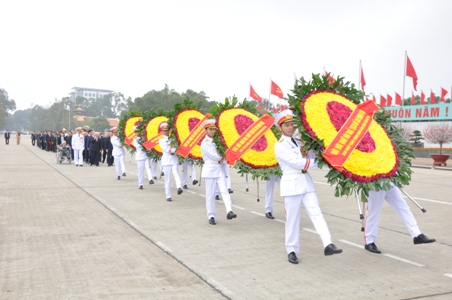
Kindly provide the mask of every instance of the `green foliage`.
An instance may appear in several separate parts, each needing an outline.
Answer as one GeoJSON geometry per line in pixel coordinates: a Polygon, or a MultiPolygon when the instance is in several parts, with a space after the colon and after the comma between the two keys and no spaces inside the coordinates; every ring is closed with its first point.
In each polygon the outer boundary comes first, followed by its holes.
{"type": "Polygon", "coordinates": [[[307,81],[302,77],[296,82],[292,91],[293,95],[289,95],[289,103],[294,113],[296,124],[301,134],[301,138],[307,148],[313,150],[317,155],[316,159],[319,169],[327,165],[330,169],[326,176],[328,183],[335,186],[335,197],[351,195],[355,191],[367,197],[370,190],[389,190],[391,182],[400,187],[409,184],[411,177],[411,158],[413,158],[413,150],[408,144],[404,142],[399,130],[391,124],[390,114],[385,114],[384,108],[374,114],[374,118],[387,132],[393,141],[398,153],[400,161],[396,175],[390,178],[383,178],[373,182],[360,183],[346,177],[340,172],[329,165],[322,157],[324,146],[323,140],[317,140],[310,136],[302,124],[301,118],[302,110],[301,103],[304,98],[314,91],[331,91],[342,95],[357,105],[362,102],[365,96],[363,92],[355,88],[355,84],[348,82],[344,82],[344,78],[338,76],[331,85],[329,81],[328,75],[312,74],[311,80],[307,81]]]}
{"type": "Polygon", "coordinates": [[[8,117],[8,112],[13,111],[16,109],[16,105],[14,100],[12,98],[10,101],[8,94],[6,90],[0,88],[0,129],[1,127],[2,129],[6,122],[6,118],[8,117]]]}

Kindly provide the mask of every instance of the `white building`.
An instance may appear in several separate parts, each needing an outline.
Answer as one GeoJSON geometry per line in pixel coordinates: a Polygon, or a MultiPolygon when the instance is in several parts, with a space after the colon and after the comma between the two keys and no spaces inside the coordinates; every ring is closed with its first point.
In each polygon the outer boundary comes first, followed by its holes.
{"type": "Polygon", "coordinates": [[[109,94],[114,93],[114,91],[113,90],[99,89],[91,88],[77,87],[73,87],[72,89],[73,91],[69,93],[71,101],[75,101],[75,100],[78,96],[83,97],[87,99],[97,99],[109,94]]]}

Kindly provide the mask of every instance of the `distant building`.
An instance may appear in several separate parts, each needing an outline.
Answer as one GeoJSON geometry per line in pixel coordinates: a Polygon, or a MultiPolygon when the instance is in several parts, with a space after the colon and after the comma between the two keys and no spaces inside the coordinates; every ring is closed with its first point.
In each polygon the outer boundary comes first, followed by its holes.
{"type": "Polygon", "coordinates": [[[75,101],[75,100],[78,96],[83,97],[87,99],[97,99],[109,94],[114,93],[114,91],[113,90],[99,89],[91,88],[77,87],[73,87],[72,89],[73,91],[69,93],[71,101],[75,101]]]}

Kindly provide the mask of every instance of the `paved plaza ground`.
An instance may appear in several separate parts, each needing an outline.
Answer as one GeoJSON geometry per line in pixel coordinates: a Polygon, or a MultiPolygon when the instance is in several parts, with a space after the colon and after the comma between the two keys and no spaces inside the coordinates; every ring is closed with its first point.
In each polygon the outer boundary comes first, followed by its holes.
{"type": "Polygon", "coordinates": [[[277,187],[275,193],[275,221],[264,218],[264,201],[265,184],[259,181],[259,194],[256,181],[249,181],[249,192],[245,179],[231,170],[233,211],[238,215],[237,219],[227,220],[223,202],[217,201],[217,226],[209,226],[206,214],[203,185],[191,185],[179,197],[173,185],[173,202],[166,202],[162,177],[153,185],[146,184],[143,191],[138,189],[135,161],[128,155],[126,159],[127,176],[118,181],[113,167],[78,166],[55,163],[55,155],[32,146],[28,137],[23,137],[21,146],[12,139],[10,145],[0,142],[0,299],[374,299],[452,299],[452,167],[431,169],[432,159],[415,158],[411,185],[404,189],[428,212],[424,213],[411,201],[407,200],[423,233],[438,241],[427,245],[414,245],[404,225],[386,202],[383,207],[377,243],[382,253],[374,254],[365,250],[356,198],[334,198],[334,189],[325,182],[326,169],[310,172],[315,182],[320,202],[334,242],[344,253],[324,257],[322,243],[306,214],[302,211],[300,264],[295,265],[288,263],[284,245],[284,206],[277,187]]]}

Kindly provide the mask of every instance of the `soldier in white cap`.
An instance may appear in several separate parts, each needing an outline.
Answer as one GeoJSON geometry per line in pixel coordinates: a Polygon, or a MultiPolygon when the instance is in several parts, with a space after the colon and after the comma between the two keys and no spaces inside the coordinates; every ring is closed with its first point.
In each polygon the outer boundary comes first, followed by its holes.
{"type": "Polygon", "coordinates": [[[138,184],[139,188],[139,189],[143,189],[144,181],[144,176],[145,164],[149,162],[148,161],[146,153],[145,153],[142,144],[141,146],[142,139],[142,135],[136,125],[133,129],[133,130],[137,136],[136,137],[133,141],[133,146],[134,146],[136,150],[135,157],[137,165],[138,184]]]}
{"type": "Polygon", "coordinates": [[[296,255],[300,249],[299,243],[300,235],[300,207],[304,207],[323,243],[324,251],[324,255],[331,255],[343,252],[332,243],[330,234],[322,212],[320,208],[313,181],[308,172],[309,169],[317,169],[317,163],[315,163],[315,153],[310,150],[305,158],[302,154],[302,143],[296,140],[292,137],[295,131],[293,115],[290,110],[284,110],[277,115],[275,121],[275,125],[281,128],[282,138],[275,144],[274,148],[277,159],[283,173],[280,185],[280,192],[284,200],[286,216],[285,235],[285,245],[289,262],[295,264],[299,263],[296,255]]]}
{"type": "Polygon", "coordinates": [[[74,151],[74,162],[76,166],[83,166],[83,154],[85,142],[85,138],[83,134],[82,133],[82,128],[77,126],[76,131],[77,133],[72,136],[71,145],[72,143],[72,148],[74,151]]]}
{"type": "Polygon", "coordinates": [[[227,213],[227,219],[229,220],[237,217],[237,215],[232,212],[232,204],[230,195],[226,186],[226,181],[224,173],[222,170],[222,163],[224,159],[217,152],[216,146],[213,142],[213,138],[216,132],[215,119],[211,119],[204,122],[203,126],[206,131],[206,135],[201,144],[201,148],[204,164],[202,170],[201,177],[205,179],[206,195],[206,202],[207,216],[210,225],[215,225],[216,223],[215,189],[218,185],[227,213]]]}
{"type": "Polygon", "coordinates": [[[172,146],[169,136],[170,131],[169,126],[167,122],[160,123],[160,126],[164,135],[159,141],[159,144],[162,150],[162,156],[161,163],[164,175],[165,191],[167,201],[172,201],[171,194],[171,172],[175,180],[177,189],[178,195],[182,194],[181,181],[178,171],[178,158],[176,154],[176,148],[172,146]]]}
{"type": "Polygon", "coordinates": [[[126,176],[126,172],[125,168],[124,157],[125,151],[117,135],[118,128],[114,126],[111,130],[112,134],[111,139],[111,143],[113,147],[112,155],[114,158],[114,163],[116,171],[117,176],[117,180],[121,179],[121,174],[123,175],[122,176],[126,176]]]}

